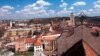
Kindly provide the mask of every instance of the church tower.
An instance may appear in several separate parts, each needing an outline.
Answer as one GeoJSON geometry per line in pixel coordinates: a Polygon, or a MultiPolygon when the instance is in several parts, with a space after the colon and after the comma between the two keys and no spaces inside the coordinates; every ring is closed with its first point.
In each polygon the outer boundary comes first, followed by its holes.
{"type": "Polygon", "coordinates": [[[70,19],[68,23],[69,26],[75,27],[75,18],[74,13],[71,13],[70,15],[70,19]]]}
{"type": "Polygon", "coordinates": [[[14,22],[10,21],[10,28],[12,28],[13,23],[14,22]]]}

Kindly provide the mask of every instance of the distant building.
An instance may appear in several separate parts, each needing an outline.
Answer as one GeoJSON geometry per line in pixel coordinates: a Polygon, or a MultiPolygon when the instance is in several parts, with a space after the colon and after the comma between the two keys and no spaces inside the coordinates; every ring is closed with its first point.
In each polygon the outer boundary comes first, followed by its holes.
{"type": "Polygon", "coordinates": [[[10,28],[12,28],[12,20],[10,23],[10,28]]]}
{"type": "Polygon", "coordinates": [[[28,38],[24,38],[16,40],[15,46],[15,50],[18,51],[27,51],[29,48],[30,47],[34,44],[36,39],[28,38]]]}
{"type": "Polygon", "coordinates": [[[75,18],[74,13],[71,13],[70,16],[70,20],[68,21],[68,25],[74,27],[75,27],[75,18]]]}
{"type": "Polygon", "coordinates": [[[32,45],[34,45],[34,53],[37,52],[43,52],[43,45],[42,38],[40,37],[38,38],[37,38],[36,42],[32,45]]]}
{"type": "Polygon", "coordinates": [[[23,27],[27,26],[27,23],[16,23],[15,25],[18,27],[23,27]]]}
{"type": "Polygon", "coordinates": [[[34,56],[39,55],[53,55],[54,51],[55,51],[57,46],[55,45],[57,45],[56,41],[57,39],[60,35],[61,34],[56,34],[42,35],[41,34],[36,37],[34,38],[23,38],[16,40],[15,46],[15,50],[18,51],[26,51],[30,48],[29,47],[33,46],[34,52],[33,51],[34,55],[34,56]],[[50,53],[49,54],[49,52],[50,52],[50,53]]]}
{"type": "Polygon", "coordinates": [[[59,34],[50,34],[48,35],[42,36],[44,47],[44,53],[48,56],[52,56],[55,52],[57,48],[57,43],[56,42],[57,38],[61,35],[59,34]]]}
{"type": "Polygon", "coordinates": [[[14,29],[10,29],[5,32],[4,37],[10,38],[16,36],[18,36],[23,37],[28,36],[29,31],[32,30],[33,33],[34,29],[32,28],[16,28],[14,29]]]}

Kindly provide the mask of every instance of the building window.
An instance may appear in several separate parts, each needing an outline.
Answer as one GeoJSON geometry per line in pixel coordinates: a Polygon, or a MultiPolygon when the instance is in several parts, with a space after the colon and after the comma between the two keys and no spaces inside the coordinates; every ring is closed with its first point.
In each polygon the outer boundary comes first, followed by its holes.
{"type": "Polygon", "coordinates": [[[38,46],[35,47],[38,48],[38,46]]]}

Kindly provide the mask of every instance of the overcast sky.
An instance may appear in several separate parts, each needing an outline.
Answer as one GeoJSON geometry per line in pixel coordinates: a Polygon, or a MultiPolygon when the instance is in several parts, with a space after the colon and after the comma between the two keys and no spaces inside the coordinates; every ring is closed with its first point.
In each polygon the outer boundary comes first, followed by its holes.
{"type": "Polygon", "coordinates": [[[36,18],[40,17],[39,18],[51,17],[55,17],[59,16],[57,17],[70,16],[68,15],[72,12],[74,12],[75,15],[79,15],[79,14],[82,10],[86,15],[91,16],[100,16],[100,0],[0,0],[0,19],[27,19],[36,18]]]}

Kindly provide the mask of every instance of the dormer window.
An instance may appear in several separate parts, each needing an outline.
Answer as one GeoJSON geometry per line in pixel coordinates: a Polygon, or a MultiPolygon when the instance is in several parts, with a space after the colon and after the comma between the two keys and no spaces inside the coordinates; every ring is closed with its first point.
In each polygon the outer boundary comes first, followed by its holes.
{"type": "Polygon", "coordinates": [[[91,32],[92,35],[96,37],[99,37],[100,35],[98,30],[93,30],[95,31],[91,32]]]}

